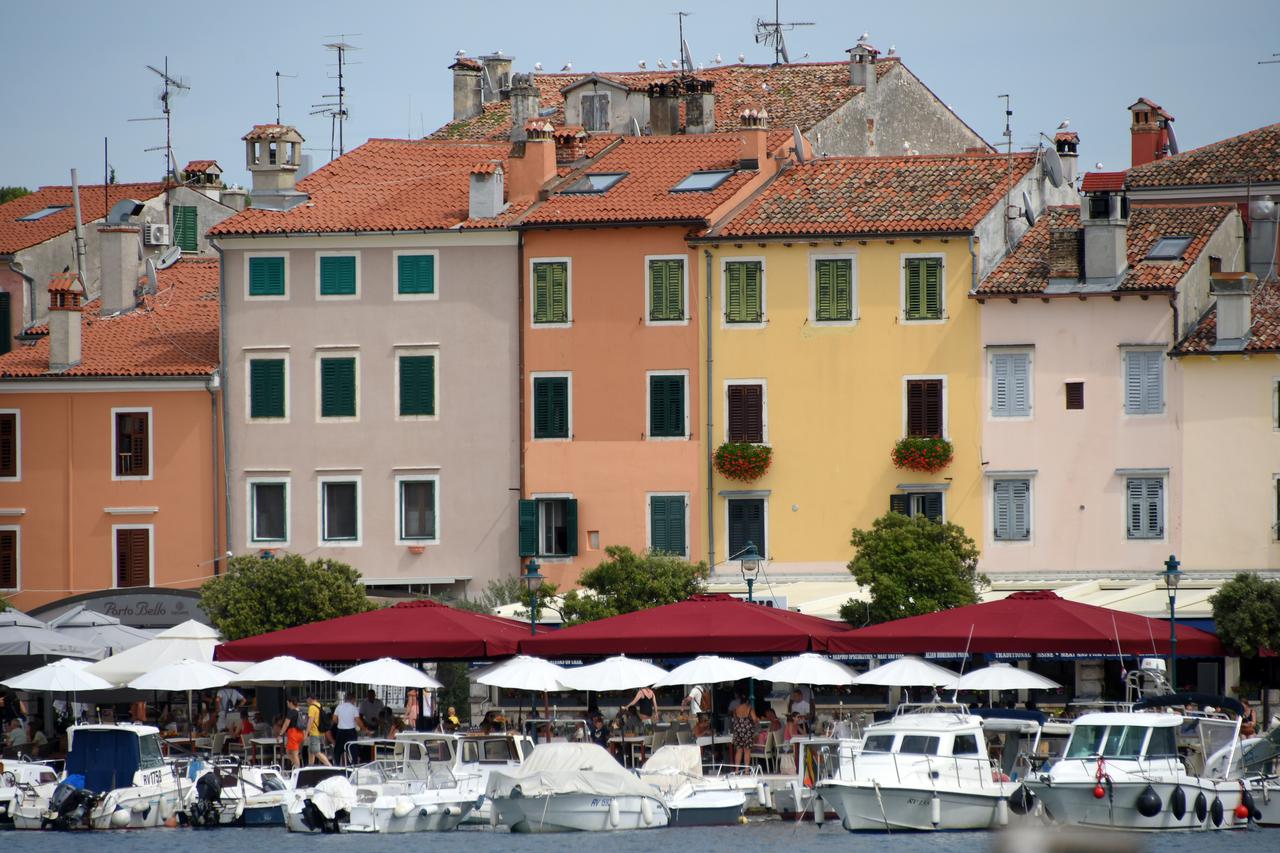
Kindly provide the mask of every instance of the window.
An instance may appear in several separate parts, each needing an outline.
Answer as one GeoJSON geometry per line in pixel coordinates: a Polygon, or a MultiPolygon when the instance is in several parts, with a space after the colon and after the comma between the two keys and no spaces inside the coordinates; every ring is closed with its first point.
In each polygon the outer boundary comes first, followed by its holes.
{"type": "Polygon", "coordinates": [[[724,263],[725,319],[727,323],[763,323],[764,315],[763,286],[763,263],[759,261],[728,261],[724,263]]]}
{"type": "Polygon", "coordinates": [[[320,483],[321,493],[321,539],[325,542],[331,542],[358,544],[360,536],[359,484],[358,480],[340,479],[334,480],[322,479],[320,483]]]}
{"type": "Polygon", "coordinates": [[[1163,491],[1164,479],[1159,477],[1131,477],[1126,479],[1127,535],[1128,539],[1158,539],[1163,537],[1163,491]]]}
{"type": "Polygon", "coordinates": [[[650,258],[648,262],[648,321],[653,322],[683,322],[685,318],[684,293],[685,291],[684,260],[672,258],[650,258]]]}
{"type": "Polygon", "coordinates": [[[648,429],[650,438],[672,437],[685,437],[687,433],[687,410],[685,396],[685,374],[649,374],[649,425],[648,429]]]}
{"type": "Polygon", "coordinates": [[[1146,256],[1146,260],[1180,260],[1194,238],[1187,236],[1166,236],[1158,239],[1153,245],[1146,256]]]}
{"type": "Polygon", "coordinates": [[[115,562],[116,588],[151,586],[151,526],[134,527],[130,526],[119,526],[114,528],[115,536],[115,562]]]}
{"type": "Polygon", "coordinates": [[[610,95],[606,93],[596,93],[594,94],[583,94],[580,99],[580,107],[582,126],[589,132],[601,132],[608,131],[610,127],[610,95]]]}
{"type": "Polygon", "coordinates": [[[1161,414],[1164,408],[1163,393],[1163,369],[1164,353],[1158,350],[1134,349],[1124,351],[1125,413],[1131,415],[1161,414]]]}
{"type": "Polygon", "coordinates": [[[651,552],[683,556],[687,555],[686,513],[687,501],[685,495],[651,495],[649,499],[649,548],[651,552]]]}
{"type": "Polygon", "coordinates": [[[356,296],[358,292],[357,259],[354,255],[325,254],[318,256],[319,296],[326,297],[356,296]]]}
{"type": "Polygon", "coordinates": [[[9,590],[19,589],[19,529],[15,527],[0,528],[0,589],[9,590]]]}
{"type": "Polygon", "coordinates": [[[865,752],[880,752],[887,753],[892,751],[893,744],[896,736],[891,734],[879,734],[877,735],[868,735],[865,740],[862,751],[865,752]]]}
{"type": "Polygon", "coordinates": [[[1174,727],[1159,727],[1153,728],[1144,755],[1149,758],[1175,758],[1179,757],[1174,727]]]}
{"type": "Polygon", "coordinates": [[[908,436],[919,437],[944,437],[944,384],[942,379],[917,379],[906,381],[906,431],[908,436]]]}
{"type": "Polygon", "coordinates": [[[915,735],[903,735],[898,751],[900,753],[930,755],[937,755],[940,741],[939,736],[915,735]]]}
{"type": "Polygon", "coordinates": [[[943,493],[939,491],[929,492],[909,492],[890,495],[890,510],[911,517],[923,516],[933,521],[941,523],[944,517],[943,508],[943,493]]]}
{"type": "Polygon", "coordinates": [[[250,481],[250,543],[261,543],[282,544],[288,542],[288,497],[289,485],[287,480],[266,480],[262,481],[250,481]]]}
{"type": "Polygon", "coordinates": [[[36,221],[63,210],[68,209],[69,205],[54,205],[45,207],[32,213],[20,217],[15,220],[19,222],[36,221]]]}
{"type": "Polygon", "coordinates": [[[175,245],[179,246],[183,252],[197,252],[199,248],[198,243],[198,214],[196,206],[175,206],[172,213],[173,225],[173,237],[175,245]]]}
{"type": "Polygon", "coordinates": [[[1106,194],[1094,194],[1089,197],[1089,218],[1093,220],[1104,220],[1109,218],[1110,214],[1110,196],[1106,194]]]}
{"type": "Polygon", "coordinates": [[[113,410],[115,425],[115,478],[144,478],[150,475],[149,411],[121,411],[113,410]]]}
{"type": "Polygon", "coordinates": [[[1027,541],[1030,537],[1030,479],[1025,479],[993,480],[993,495],[994,537],[996,541],[1027,541]]]}
{"type": "Polygon", "coordinates": [[[434,253],[424,254],[397,254],[397,296],[429,296],[435,294],[436,274],[436,257],[434,253]]]}
{"type": "Polygon", "coordinates": [[[15,480],[20,479],[19,413],[15,411],[0,412],[0,479],[10,479],[15,480]]]}
{"type": "Polygon", "coordinates": [[[1137,758],[1141,753],[1141,749],[1149,729],[1141,726],[1111,726],[1102,753],[1105,758],[1137,758]]]}
{"type": "Polygon", "coordinates": [[[568,263],[564,261],[534,262],[532,266],[533,292],[532,298],[533,320],[534,324],[551,323],[561,324],[570,322],[568,270],[568,263]]]}
{"type": "Polygon", "coordinates": [[[283,297],[287,295],[286,285],[285,260],[284,256],[249,256],[248,261],[249,278],[248,293],[249,297],[283,297]]]}
{"type": "Polygon", "coordinates": [[[571,437],[570,381],[568,376],[535,376],[532,381],[533,385],[533,439],[567,439],[571,437]]]}
{"type": "Polygon", "coordinates": [[[683,179],[673,188],[672,192],[687,192],[715,190],[730,176],[734,174],[734,170],[712,170],[708,171],[695,171],[683,179]]]}
{"type": "Polygon", "coordinates": [[[1025,352],[993,351],[990,356],[991,390],[991,413],[993,417],[1030,417],[1031,410],[1030,354],[1025,352]]]}
{"type": "Polygon", "coordinates": [[[756,546],[757,551],[763,556],[767,555],[765,512],[765,501],[761,498],[734,498],[727,501],[728,524],[728,559],[734,559],[744,551],[748,542],[756,546]]]}
{"type": "Polygon", "coordinates": [[[399,417],[419,417],[434,416],[436,412],[436,357],[432,355],[405,355],[398,355],[398,390],[399,396],[398,411],[399,417]]]}
{"type": "Polygon", "coordinates": [[[1064,757],[1068,759],[1090,758],[1101,753],[1102,747],[1107,728],[1100,725],[1076,725],[1073,729],[1064,757]]]}
{"type": "Polygon", "coordinates": [[[853,318],[853,261],[849,258],[822,258],[814,261],[814,322],[850,322],[853,318]]]}
{"type": "Polygon", "coordinates": [[[952,755],[978,755],[980,754],[976,735],[968,734],[970,735],[955,735],[952,748],[952,755]]]}
{"type": "Polygon", "coordinates": [[[731,384],[726,387],[727,403],[727,440],[731,442],[764,443],[764,385],[754,384],[731,384]]]}
{"type": "Polygon", "coordinates": [[[522,499],[519,503],[519,537],[521,556],[572,557],[578,554],[578,502],[574,498],[556,498],[522,499]]]}
{"type": "Polygon", "coordinates": [[[592,173],[584,175],[561,192],[568,194],[597,194],[606,192],[626,176],[626,173],[592,173]]]}
{"type": "Polygon", "coordinates": [[[401,478],[397,479],[399,515],[398,537],[400,541],[409,543],[422,542],[433,542],[438,540],[437,521],[438,514],[437,495],[437,480],[433,478],[401,478]]]}
{"type": "Polygon", "coordinates": [[[249,407],[251,419],[282,419],[287,416],[286,403],[286,360],[282,358],[251,358],[249,362],[249,407]]]}
{"type": "Polygon", "coordinates": [[[1067,410],[1084,410],[1084,399],[1085,383],[1081,381],[1065,382],[1065,406],[1067,410]]]}
{"type": "Polygon", "coordinates": [[[6,292],[0,292],[0,355],[10,352],[12,348],[12,323],[10,294],[6,292]]]}
{"type": "Polygon", "coordinates": [[[357,359],[351,355],[344,357],[323,357],[319,359],[320,389],[320,418],[355,418],[357,414],[357,359]]]}
{"type": "Polygon", "coordinates": [[[942,289],[942,259],[938,257],[907,258],[904,263],[904,295],[905,319],[910,321],[923,320],[943,319],[942,289]]]}

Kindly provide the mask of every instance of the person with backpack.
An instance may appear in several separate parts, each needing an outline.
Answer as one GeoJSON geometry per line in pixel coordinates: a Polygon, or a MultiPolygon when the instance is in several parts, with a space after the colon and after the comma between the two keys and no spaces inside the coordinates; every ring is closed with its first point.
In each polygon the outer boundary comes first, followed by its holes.
{"type": "Polygon", "coordinates": [[[304,732],[301,722],[301,717],[298,707],[298,702],[296,698],[290,697],[287,701],[287,710],[283,717],[279,732],[285,743],[286,758],[290,765],[290,769],[297,769],[301,768],[300,750],[304,739],[304,732]]]}

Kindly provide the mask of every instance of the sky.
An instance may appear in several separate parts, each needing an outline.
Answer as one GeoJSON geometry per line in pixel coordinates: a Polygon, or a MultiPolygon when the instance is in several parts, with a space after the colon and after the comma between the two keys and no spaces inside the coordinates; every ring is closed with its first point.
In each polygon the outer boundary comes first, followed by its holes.
{"type": "MultiPolygon", "coordinates": [[[[336,92],[334,54],[323,47],[340,33],[355,46],[346,80],[350,117],[345,127],[347,151],[369,137],[423,136],[451,119],[451,63],[460,48],[473,57],[499,49],[515,58],[514,70],[557,70],[569,61],[578,72],[628,70],[678,55],[676,9],[689,12],[684,33],[696,63],[745,53],[749,62],[772,62],[772,50],[753,42],[757,18],[772,19],[772,0],[677,0],[636,3],[573,0],[470,3],[310,0],[224,0],[220,2],[105,0],[0,0],[0,100],[8,114],[0,124],[0,185],[67,184],[74,166],[83,184],[102,181],[104,136],[109,139],[109,160],[121,182],[160,179],[164,170],[163,140],[164,122],[129,120],[158,114],[159,79],[145,66],[165,64],[191,88],[173,101],[174,149],[179,166],[191,159],[218,159],[229,183],[248,184],[241,137],[253,124],[275,121],[277,70],[281,78],[282,120],[299,128],[317,168],[329,158],[330,121],[309,113],[325,96],[336,92]]],[[[883,54],[892,45],[913,72],[989,142],[1003,143],[1004,93],[1011,97],[1014,148],[1034,146],[1039,131],[1051,135],[1064,118],[1081,135],[1081,170],[1129,166],[1128,105],[1143,95],[1171,111],[1183,151],[1280,120],[1280,64],[1258,64],[1280,52],[1280,21],[1275,0],[1162,0],[1152,3],[1117,0],[926,0],[890,2],[783,0],[782,20],[814,22],[787,34],[792,60],[840,61],[864,30],[883,54]]]]}

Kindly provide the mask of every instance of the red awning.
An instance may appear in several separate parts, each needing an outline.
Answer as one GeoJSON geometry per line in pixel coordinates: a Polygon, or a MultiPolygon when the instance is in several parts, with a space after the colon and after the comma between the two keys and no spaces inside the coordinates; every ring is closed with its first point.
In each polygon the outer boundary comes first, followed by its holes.
{"type": "MultiPolygon", "coordinates": [[[[1159,655],[1169,654],[1169,621],[1066,600],[1051,591],[1015,592],[1004,599],[922,615],[852,630],[829,639],[827,649],[834,653],[915,653],[940,652],[1031,653],[1159,655]]],[[[1226,652],[1214,635],[1189,626],[1177,626],[1177,653],[1188,656],[1222,656],[1226,652]]]]}
{"type": "Polygon", "coordinates": [[[685,601],[573,626],[522,640],[520,646],[523,653],[549,657],[572,655],[601,656],[623,653],[636,655],[753,654],[791,653],[824,649],[827,636],[847,630],[847,624],[757,604],[751,604],[727,594],[696,595],[685,601]]]}
{"type": "Polygon", "coordinates": [[[317,622],[221,644],[216,648],[215,659],[227,661],[259,661],[285,654],[312,661],[352,661],[371,660],[386,656],[409,660],[479,659],[516,654],[518,640],[528,637],[528,623],[452,608],[431,600],[415,600],[360,614],[317,622]]]}

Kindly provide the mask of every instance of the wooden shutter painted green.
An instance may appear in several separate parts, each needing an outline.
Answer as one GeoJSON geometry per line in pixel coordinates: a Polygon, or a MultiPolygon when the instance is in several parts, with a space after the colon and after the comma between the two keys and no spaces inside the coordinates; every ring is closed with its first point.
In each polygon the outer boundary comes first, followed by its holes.
{"type": "Polygon", "coordinates": [[[924,513],[927,519],[937,522],[942,522],[943,500],[943,494],[940,492],[931,492],[924,495],[924,513]]]}
{"type": "Polygon", "coordinates": [[[762,321],[762,265],[758,262],[726,262],[725,267],[726,320],[730,323],[757,323],[762,321]]]}
{"type": "Polygon", "coordinates": [[[680,375],[650,375],[650,417],[649,434],[653,437],[681,437],[685,435],[684,377],[680,375]]]}
{"type": "Polygon", "coordinates": [[[518,528],[519,552],[521,557],[535,556],[538,552],[539,514],[537,500],[523,500],[518,501],[518,528]]]}
{"type": "Polygon", "coordinates": [[[937,258],[910,258],[905,261],[905,300],[906,319],[911,320],[940,319],[942,315],[941,306],[941,260],[937,258]]]}
{"type": "Polygon", "coordinates": [[[729,559],[735,559],[745,548],[748,542],[755,545],[758,552],[763,555],[767,554],[766,532],[764,525],[764,502],[760,499],[731,499],[728,503],[728,535],[729,559]]]}
{"type": "Polygon", "coordinates": [[[249,257],[249,296],[282,296],[286,295],[285,278],[285,259],[281,257],[249,257]]]}
{"type": "Polygon", "coordinates": [[[684,317],[683,292],[683,261],[675,259],[656,259],[649,262],[650,291],[649,296],[649,321],[682,321],[684,317]]]}
{"type": "Polygon", "coordinates": [[[890,511],[904,515],[910,515],[910,499],[908,495],[904,494],[892,494],[890,497],[890,511]]]}
{"type": "Polygon", "coordinates": [[[569,393],[567,377],[537,377],[533,381],[534,403],[534,414],[533,418],[534,438],[569,438],[569,393]]]}
{"type": "Polygon", "coordinates": [[[847,321],[852,320],[852,262],[848,259],[822,259],[815,262],[815,319],[820,322],[847,321]]]}
{"type": "Polygon", "coordinates": [[[356,359],[349,357],[321,359],[321,417],[356,417],[356,359]]]}
{"type": "Polygon", "coordinates": [[[566,499],[564,503],[564,518],[567,556],[578,556],[578,501],[574,499],[566,499]]]}
{"type": "Polygon", "coordinates": [[[559,262],[534,263],[534,323],[565,323],[569,321],[567,288],[568,284],[567,264],[559,262]]]}
{"type": "Polygon", "coordinates": [[[422,255],[398,255],[397,260],[397,293],[407,295],[431,294],[435,292],[435,256],[428,254],[422,255]]]}
{"type": "Polygon", "coordinates": [[[185,252],[198,252],[198,219],[197,208],[193,206],[174,206],[173,211],[173,226],[174,242],[185,252]]]}
{"type": "Polygon", "coordinates": [[[650,552],[684,555],[686,551],[685,516],[685,497],[678,495],[672,496],[650,496],[650,552]]]}
{"type": "Polygon", "coordinates": [[[250,362],[250,417],[255,419],[262,418],[282,418],[286,416],[285,393],[285,361],[281,359],[255,359],[250,362]]]}
{"type": "Polygon", "coordinates": [[[10,352],[12,348],[11,304],[9,292],[0,292],[0,355],[10,352]]]}
{"type": "Polygon", "coordinates": [[[435,356],[425,355],[423,356],[402,356],[399,360],[399,416],[431,416],[435,414],[434,392],[435,388],[435,356]]]}
{"type": "Polygon", "coordinates": [[[319,260],[320,266],[320,295],[325,296],[356,295],[356,258],[352,256],[321,256],[319,260]]]}

